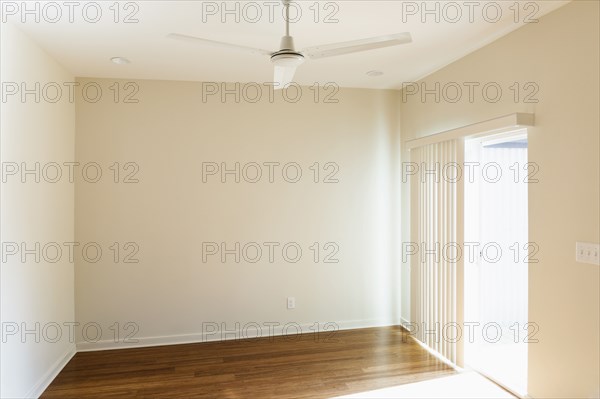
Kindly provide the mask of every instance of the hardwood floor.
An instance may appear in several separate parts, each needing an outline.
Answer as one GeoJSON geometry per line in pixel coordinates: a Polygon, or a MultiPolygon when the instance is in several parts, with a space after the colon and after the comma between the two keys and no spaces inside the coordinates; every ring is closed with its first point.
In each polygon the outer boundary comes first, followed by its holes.
{"type": "Polygon", "coordinates": [[[239,398],[326,398],[378,389],[452,374],[456,372],[438,360],[409,338],[403,339],[404,333],[400,327],[384,327],[355,330],[338,331],[334,334],[305,334],[293,337],[277,337],[132,349],[77,353],[43,394],[42,398],[138,397],[239,398]]]}

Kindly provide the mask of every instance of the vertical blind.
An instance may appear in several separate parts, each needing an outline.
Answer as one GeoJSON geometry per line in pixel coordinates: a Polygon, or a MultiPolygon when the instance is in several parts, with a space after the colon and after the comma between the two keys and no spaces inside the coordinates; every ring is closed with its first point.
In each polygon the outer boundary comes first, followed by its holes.
{"type": "Polygon", "coordinates": [[[456,364],[458,359],[457,336],[459,316],[458,311],[460,303],[457,294],[457,260],[461,251],[458,240],[457,217],[457,198],[462,171],[459,166],[459,144],[463,140],[449,140],[412,148],[410,154],[412,164],[416,167],[417,172],[411,176],[411,244],[418,246],[417,254],[411,256],[412,322],[416,324],[416,338],[451,362],[456,364]]]}

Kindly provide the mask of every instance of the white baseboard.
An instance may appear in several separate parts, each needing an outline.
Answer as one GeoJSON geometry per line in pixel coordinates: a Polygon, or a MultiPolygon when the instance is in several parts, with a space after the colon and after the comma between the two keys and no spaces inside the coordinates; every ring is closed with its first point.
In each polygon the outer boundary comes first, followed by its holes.
{"type": "Polygon", "coordinates": [[[432,355],[438,359],[458,372],[462,372],[465,370],[448,359],[440,353],[436,351],[426,344],[422,342],[415,337],[411,335],[409,335],[413,340],[432,355]]]}
{"type": "Polygon", "coordinates": [[[402,317],[400,319],[400,325],[406,328],[407,325],[408,327],[411,323],[411,322],[407,320],[402,317]]]}
{"type": "MultiPolygon", "coordinates": [[[[266,322],[262,326],[258,323],[247,323],[245,328],[234,330],[217,330],[206,333],[200,333],[134,338],[126,342],[122,340],[117,341],[109,340],[94,342],[77,342],[77,352],[135,348],[170,345],[211,342],[241,339],[299,334],[298,325],[302,334],[315,333],[315,323],[301,325],[296,323],[295,327],[289,323],[269,326],[266,322]]],[[[397,324],[390,320],[350,320],[330,323],[328,329],[323,328],[329,323],[319,322],[319,332],[332,331],[335,327],[338,331],[345,330],[390,326],[397,324]]]]}
{"type": "Polygon", "coordinates": [[[60,372],[77,352],[75,344],[70,344],[68,348],[64,354],[53,364],[45,374],[38,382],[35,386],[31,388],[25,396],[27,398],[38,398],[47,388],[60,372]]]}
{"type": "MultiPolygon", "coordinates": [[[[419,345],[441,361],[455,370],[459,372],[465,371],[464,369],[458,366],[440,353],[436,351],[426,344],[422,342],[413,335],[409,334],[410,337],[419,345]]],[[[409,327],[412,326],[412,323],[405,319],[401,317],[400,320],[401,326],[402,326],[410,330],[409,327]]]]}

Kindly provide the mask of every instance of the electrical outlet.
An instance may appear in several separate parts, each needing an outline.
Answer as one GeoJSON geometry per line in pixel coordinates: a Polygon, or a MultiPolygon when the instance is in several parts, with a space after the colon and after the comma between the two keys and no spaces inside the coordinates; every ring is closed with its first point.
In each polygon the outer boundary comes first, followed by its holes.
{"type": "Polygon", "coordinates": [[[295,309],[295,298],[293,297],[288,297],[287,300],[287,309],[295,309]]]}
{"type": "Polygon", "coordinates": [[[600,245],[598,244],[578,242],[576,244],[576,262],[587,263],[596,265],[600,265],[600,245]]]}

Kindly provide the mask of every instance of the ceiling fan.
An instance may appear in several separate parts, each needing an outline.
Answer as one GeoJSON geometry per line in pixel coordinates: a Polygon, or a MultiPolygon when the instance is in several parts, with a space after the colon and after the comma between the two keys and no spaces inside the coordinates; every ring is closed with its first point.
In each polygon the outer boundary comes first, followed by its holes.
{"type": "Polygon", "coordinates": [[[295,51],[294,40],[289,31],[289,5],[291,0],[282,0],[285,8],[286,33],[281,39],[280,50],[273,52],[266,50],[243,46],[186,35],[173,33],[167,35],[168,38],[190,42],[202,45],[214,46],[236,50],[258,55],[269,56],[274,66],[274,81],[275,89],[287,88],[292,82],[297,68],[304,62],[306,57],[313,59],[317,59],[365,51],[408,43],[412,41],[411,35],[407,32],[381,36],[358,40],[312,47],[299,51],[295,51]]]}

